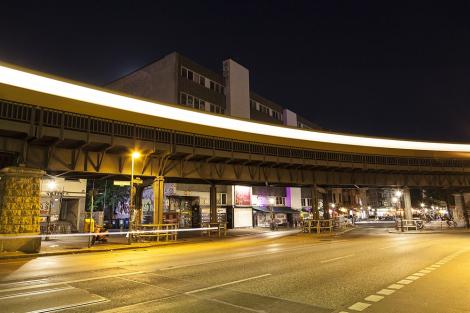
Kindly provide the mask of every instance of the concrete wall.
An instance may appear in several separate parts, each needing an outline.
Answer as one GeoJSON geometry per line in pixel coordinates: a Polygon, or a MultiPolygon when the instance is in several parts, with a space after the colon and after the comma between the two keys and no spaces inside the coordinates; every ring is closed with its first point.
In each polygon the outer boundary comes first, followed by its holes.
{"type": "Polygon", "coordinates": [[[297,114],[294,112],[287,109],[284,109],[283,112],[283,119],[284,125],[295,127],[297,127],[297,114]]]}
{"type": "Polygon", "coordinates": [[[224,76],[226,81],[225,85],[227,109],[229,115],[236,117],[250,119],[250,100],[249,77],[249,70],[232,60],[230,59],[224,61],[224,76]]]}
{"type": "Polygon", "coordinates": [[[172,53],[155,62],[133,72],[107,85],[108,88],[128,94],[155,100],[160,102],[173,104],[178,103],[177,92],[177,53],[172,53]]]}
{"type": "Polygon", "coordinates": [[[300,209],[302,208],[301,201],[301,188],[297,187],[287,187],[286,190],[287,197],[286,198],[286,206],[288,206],[294,209],[300,209]]]}

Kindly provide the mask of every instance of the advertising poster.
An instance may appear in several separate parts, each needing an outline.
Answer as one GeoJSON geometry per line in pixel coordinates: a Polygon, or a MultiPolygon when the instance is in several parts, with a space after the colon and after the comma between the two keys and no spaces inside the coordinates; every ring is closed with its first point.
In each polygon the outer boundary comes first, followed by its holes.
{"type": "Polygon", "coordinates": [[[250,206],[251,204],[251,187],[243,186],[235,186],[235,191],[234,189],[235,197],[235,205],[240,206],[250,206]]]}

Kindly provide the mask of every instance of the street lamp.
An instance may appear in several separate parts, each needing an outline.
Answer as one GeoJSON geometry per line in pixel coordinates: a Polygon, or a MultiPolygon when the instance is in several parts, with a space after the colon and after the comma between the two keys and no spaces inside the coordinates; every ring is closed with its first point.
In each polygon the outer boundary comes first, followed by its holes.
{"type": "Polygon", "coordinates": [[[55,180],[56,179],[52,179],[48,181],[47,186],[48,191],[47,193],[50,197],[48,209],[48,214],[46,218],[46,237],[43,239],[47,241],[50,239],[49,236],[51,233],[50,227],[51,217],[51,208],[54,202],[53,199],[53,195],[54,197],[57,188],[57,184],[55,180]]]}
{"type": "Polygon", "coordinates": [[[404,232],[403,215],[404,212],[401,210],[400,205],[400,197],[402,196],[402,192],[399,190],[397,190],[391,200],[393,204],[395,204],[397,209],[400,213],[400,221],[401,231],[404,232]]]}
{"type": "Polygon", "coordinates": [[[131,175],[130,188],[129,215],[128,239],[128,244],[132,244],[132,230],[135,217],[134,202],[134,167],[135,159],[137,159],[141,157],[141,153],[137,151],[133,151],[131,155],[131,175]]]}
{"type": "Polygon", "coordinates": [[[275,230],[276,229],[275,220],[275,216],[273,211],[273,207],[275,203],[275,199],[271,197],[268,200],[270,206],[271,222],[271,230],[275,230]]]}

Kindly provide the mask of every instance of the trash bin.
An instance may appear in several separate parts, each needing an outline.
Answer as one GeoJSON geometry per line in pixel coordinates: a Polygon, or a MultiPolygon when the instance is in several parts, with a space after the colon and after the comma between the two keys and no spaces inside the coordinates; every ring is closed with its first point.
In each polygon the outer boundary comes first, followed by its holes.
{"type": "Polygon", "coordinates": [[[95,223],[93,219],[87,218],[86,217],[84,224],[84,232],[94,232],[95,223]]]}

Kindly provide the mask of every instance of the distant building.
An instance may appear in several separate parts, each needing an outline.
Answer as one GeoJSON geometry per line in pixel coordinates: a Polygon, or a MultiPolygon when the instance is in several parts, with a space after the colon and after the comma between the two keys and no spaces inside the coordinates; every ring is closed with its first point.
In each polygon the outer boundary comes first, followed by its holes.
{"type": "Polygon", "coordinates": [[[294,127],[313,129],[321,129],[318,125],[282,106],[257,94],[250,89],[249,78],[249,70],[231,59],[223,61],[223,72],[215,72],[198,64],[177,52],[173,52],[154,62],[110,83],[106,87],[129,94],[154,100],[165,103],[182,105],[209,112],[276,124],[282,124],[294,127]]]}

